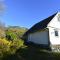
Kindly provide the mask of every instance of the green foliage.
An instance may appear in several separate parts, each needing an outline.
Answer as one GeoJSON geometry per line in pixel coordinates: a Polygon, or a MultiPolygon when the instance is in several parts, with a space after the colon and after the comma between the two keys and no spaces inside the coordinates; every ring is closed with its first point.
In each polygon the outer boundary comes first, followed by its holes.
{"type": "Polygon", "coordinates": [[[6,58],[7,56],[15,54],[15,53],[17,50],[18,49],[22,47],[24,42],[21,40],[13,40],[13,42],[11,41],[9,41],[5,39],[0,39],[0,60],[3,58],[6,58]]]}
{"type": "Polygon", "coordinates": [[[21,40],[13,40],[13,42],[11,42],[10,50],[11,54],[13,54],[17,51],[16,50],[22,47],[24,42],[22,41],[24,40],[19,39],[21,40]]]}
{"type": "Polygon", "coordinates": [[[10,47],[9,53],[12,54],[13,54],[17,51],[16,50],[23,46],[23,42],[24,43],[22,39],[20,38],[24,33],[26,30],[18,27],[17,26],[15,27],[16,26],[12,27],[14,26],[10,27],[7,28],[5,34],[6,32],[6,39],[11,42],[10,47]]]}
{"type": "Polygon", "coordinates": [[[0,39],[0,58],[1,58],[5,56],[7,55],[9,51],[10,49],[10,43],[12,42],[10,42],[5,39],[0,39]],[[5,54],[6,54],[6,55],[5,55],[5,54]]]}
{"type": "Polygon", "coordinates": [[[6,38],[9,40],[13,40],[17,39],[17,35],[11,31],[7,31],[6,34],[6,38]]]}
{"type": "Polygon", "coordinates": [[[13,40],[20,39],[22,36],[27,30],[27,29],[20,28],[16,26],[11,26],[13,27],[8,27],[8,29],[6,31],[6,38],[9,40],[13,40]]]}
{"type": "MultiPolygon", "coordinates": [[[[8,57],[13,57],[14,56],[14,58],[17,58],[15,57],[16,55],[15,54],[16,52],[19,48],[22,48],[24,46],[24,41],[21,38],[25,31],[26,32],[27,30],[25,28],[22,28],[22,29],[20,27],[14,27],[12,28],[10,27],[10,28],[6,28],[5,32],[4,30],[0,30],[0,35],[1,37],[0,37],[0,60],[2,60],[2,59],[5,60],[5,59],[8,59],[9,60],[8,57]]],[[[18,57],[18,56],[17,56],[18,57]]],[[[20,58],[19,58],[20,59],[20,58]]],[[[15,60],[15,59],[14,59],[15,60]]]]}

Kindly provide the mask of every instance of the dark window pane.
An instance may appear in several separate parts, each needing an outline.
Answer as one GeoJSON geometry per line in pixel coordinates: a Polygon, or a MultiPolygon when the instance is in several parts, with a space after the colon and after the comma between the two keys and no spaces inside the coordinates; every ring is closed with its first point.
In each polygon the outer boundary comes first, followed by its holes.
{"type": "Polygon", "coordinates": [[[58,36],[58,31],[55,31],[55,36],[58,36]]]}

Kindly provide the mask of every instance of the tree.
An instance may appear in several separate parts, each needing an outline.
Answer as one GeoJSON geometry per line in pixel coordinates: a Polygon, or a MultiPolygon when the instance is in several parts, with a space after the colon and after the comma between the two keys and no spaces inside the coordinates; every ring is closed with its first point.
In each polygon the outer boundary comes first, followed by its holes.
{"type": "MultiPolygon", "coordinates": [[[[0,21],[0,34],[0,38],[4,38],[5,36],[5,24],[0,21]]],[[[1,18],[4,12],[5,8],[4,0],[0,0],[0,19],[1,21],[1,18]]]]}
{"type": "Polygon", "coordinates": [[[0,21],[0,38],[4,38],[5,36],[5,24],[0,21]]]}

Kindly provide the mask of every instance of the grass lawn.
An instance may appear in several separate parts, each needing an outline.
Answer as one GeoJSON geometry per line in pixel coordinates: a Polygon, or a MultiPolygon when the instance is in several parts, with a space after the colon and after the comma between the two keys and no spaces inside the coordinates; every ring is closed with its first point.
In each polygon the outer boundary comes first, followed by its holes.
{"type": "Polygon", "coordinates": [[[8,57],[3,59],[6,60],[60,60],[60,53],[54,53],[50,51],[43,49],[39,48],[41,47],[29,45],[30,46],[27,45],[26,47],[25,44],[22,48],[18,49],[14,55],[6,56],[8,57]]]}
{"type": "Polygon", "coordinates": [[[60,53],[54,53],[44,49],[42,49],[36,46],[30,46],[32,45],[25,47],[24,47],[20,49],[16,52],[16,56],[17,55],[23,58],[23,60],[60,60],[60,53]]]}

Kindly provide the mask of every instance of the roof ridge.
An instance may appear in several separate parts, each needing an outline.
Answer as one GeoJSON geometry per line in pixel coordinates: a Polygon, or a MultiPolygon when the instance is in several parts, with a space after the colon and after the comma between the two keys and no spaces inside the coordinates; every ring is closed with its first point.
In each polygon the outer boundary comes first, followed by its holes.
{"type": "Polygon", "coordinates": [[[45,20],[42,20],[31,27],[24,35],[35,32],[39,30],[41,30],[47,27],[47,25],[53,18],[57,13],[52,14],[54,15],[48,16],[50,17],[43,19],[45,20]]]}

